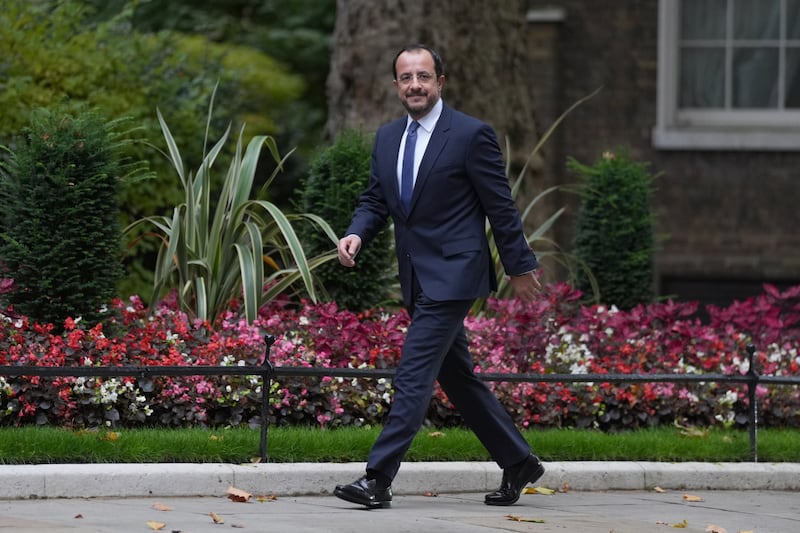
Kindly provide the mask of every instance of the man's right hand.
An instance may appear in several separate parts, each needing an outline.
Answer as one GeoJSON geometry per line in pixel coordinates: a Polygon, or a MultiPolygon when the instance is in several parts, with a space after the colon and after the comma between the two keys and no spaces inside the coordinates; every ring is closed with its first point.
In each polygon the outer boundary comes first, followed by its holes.
{"type": "Polygon", "coordinates": [[[346,267],[351,267],[355,266],[355,258],[361,248],[362,240],[358,235],[352,234],[344,237],[338,242],[338,259],[341,264],[346,267]]]}

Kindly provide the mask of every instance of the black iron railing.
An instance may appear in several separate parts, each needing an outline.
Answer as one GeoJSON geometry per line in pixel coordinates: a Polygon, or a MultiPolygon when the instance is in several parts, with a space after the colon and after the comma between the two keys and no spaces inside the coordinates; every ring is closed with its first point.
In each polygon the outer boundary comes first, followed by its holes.
{"type": "MultiPolygon", "coordinates": [[[[273,378],[288,377],[335,377],[368,379],[391,378],[395,375],[394,369],[365,369],[298,367],[275,367],[270,360],[270,350],[275,341],[274,335],[267,335],[264,362],[259,366],[131,366],[41,367],[25,365],[0,365],[0,376],[83,377],[136,377],[142,379],[160,376],[259,375],[262,381],[260,455],[262,462],[266,462],[269,422],[270,390],[273,378]]],[[[800,386],[800,376],[762,376],[756,370],[755,348],[751,343],[747,348],[749,369],[746,374],[561,374],[553,373],[539,374],[479,373],[479,378],[485,381],[502,382],[543,382],[578,383],[583,382],[622,383],[657,382],[690,383],[717,382],[722,383],[741,383],[747,385],[749,402],[748,411],[749,421],[750,457],[753,462],[758,462],[757,447],[758,407],[756,392],[757,385],[789,385],[800,386]]]]}

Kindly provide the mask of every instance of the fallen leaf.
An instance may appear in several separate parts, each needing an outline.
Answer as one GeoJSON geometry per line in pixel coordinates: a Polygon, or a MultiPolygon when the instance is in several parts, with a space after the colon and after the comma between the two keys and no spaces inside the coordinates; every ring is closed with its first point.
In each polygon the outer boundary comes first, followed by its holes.
{"type": "Polygon", "coordinates": [[[216,441],[220,441],[224,440],[224,436],[221,437],[216,435],[211,435],[209,438],[209,440],[216,441]]]}
{"type": "Polygon", "coordinates": [[[711,533],[727,533],[727,531],[725,528],[715,525],[711,524],[706,527],[705,531],[711,533]]]}
{"type": "Polygon", "coordinates": [[[561,491],[561,492],[566,493],[570,492],[569,491],[569,483],[566,481],[565,480],[562,486],[561,491]]]}
{"type": "Polygon", "coordinates": [[[699,428],[691,426],[686,426],[682,425],[676,421],[673,422],[674,426],[680,430],[680,434],[684,436],[691,437],[697,437],[704,438],[708,436],[709,432],[708,428],[699,428]]]}
{"type": "Polygon", "coordinates": [[[82,514],[78,514],[73,518],[77,519],[81,519],[84,518],[82,514]]]}
{"type": "Polygon", "coordinates": [[[154,503],[152,507],[157,510],[162,511],[170,511],[174,510],[170,507],[160,503],[156,502],[157,503],[154,503]]]}
{"type": "Polygon", "coordinates": [[[737,533],[754,533],[754,531],[752,530],[741,530],[737,533]]]}
{"type": "Polygon", "coordinates": [[[271,495],[261,495],[256,498],[256,500],[263,503],[263,502],[276,501],[278,497],[274,494],[269,494],[271,495]]]}
{"type": "Polygon", "coordinates": [[[526,487],[522,493],[525,494],[533,494],[552,495],[556,493],[555,489],[551,489],[544,487],[526,487]]]}
{"type": "Polygon", "coordinates": [[[111,442],[118,441],[120,438],[120,433],[118,432],[108,431],[110,432],[106,432],[103,438],[104,440],[111,441],[111,442]]]}
{"type": "Polygon", "coordinates": [[[435,431],[430,433],[427,435],[431,438],[440,438],[445,436],[445,433],[444,433],[440,431],[435,431]]]}
{"type": "Polygon", "coordinates": [[[655,486],[653,490],[658,493],[665,493],[668,492],[664,489],[658,486],[655,486]]]}
{"type": "Polygon", "coordinates": [[[227,496],[231,501],[238,502],[246,502],[250,500],[252,496],[249,492],[230,486],[226,492],[227,496]]]}
{"type": "Polygon", "coordinates": [[[545,523],[545,520],[542,519],[526,518],[520,516],[512,515],[506,515],[506,518],[511,521],[520,522],[541,523],[545,523]]]}
{"type": "Polygon", "coordinates": [[[684,519],[682,522],[676,524],[672,524],[672,527],[675,528],[687,528],[688,526],[688,521],[684,519]]]}
{"type": "Polygon", "coordinates": [[[259,457],[254,457],[250,459],[250,463],[256,464],[261,463],[261,458],[259,457]]]}
{"type": "Polygon", "coordinates": [[[145,524],[152,530],[160,530],[164,528],[166,524],[164,523],[153,521],[149,521],[145,524]]]}
{"type": "Polygon", "coordinates": [[[431,491],[423,493],[423,496],[430,497],[438,497],[438,494],[434,492],[429,492],[431,491]]]}
{"type": "Polygon", "coordinates": [[[683,500],[685,501],[692,502],[701,502],[705,500],[701,497],[697,496],[688,494],[684,494],[683,496],[683,500]]]}
{"type": "Polygon", "coordinates": [[[214,523],[219,524],[225,523],[224,522],[224,520],[217,514],[213,512],[210,512],[209,515],[212,519],[214,523]]]}

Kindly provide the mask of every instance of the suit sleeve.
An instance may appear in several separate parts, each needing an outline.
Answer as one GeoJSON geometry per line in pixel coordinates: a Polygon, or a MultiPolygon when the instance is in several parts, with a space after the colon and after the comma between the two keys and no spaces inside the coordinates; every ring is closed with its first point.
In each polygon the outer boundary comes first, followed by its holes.
{"type": "Polygon", "coordinates": [[[491,227],[493,235],[506,275],[520,275],[536,269],[539,265],[535,255],[526,239],[520,215],[511,193],[503,159],[495,133],[488,125],[483,123],[471,140],[467,155],[467,170],[469,178],[476,191],[491,227]]]}
{"type": "Polygon", "coordinates": [[[370,170],[370,179],[367,187],[360,197],[349,226],[345,234],[355,234],[362,238],[362,247],[369,243],[387,224],[389,213],[386,203],[385,194],[377,174],[376,152],[378,141],[378,136],[376,136],[372,154],[370,170]]]}

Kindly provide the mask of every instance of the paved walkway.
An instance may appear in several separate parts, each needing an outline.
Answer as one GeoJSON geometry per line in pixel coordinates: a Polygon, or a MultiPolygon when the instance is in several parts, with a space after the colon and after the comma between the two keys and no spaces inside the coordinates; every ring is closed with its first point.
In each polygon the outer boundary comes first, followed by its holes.
{"type": "Polygon", "coordinates": [[[494,507],[483,505],[483,494],[499,485],[500,472],[493,463],[455,463],[405,463],[395,481],[395,498],[391,509],[367,511],[329,495],[336,483],[350,482],[362,473],[364,464],[284,464],[238,465],[145,464],[0,466],[0,531],[56,533],[68,532],[109,533],[160,531],[189,533],[218,532],[231,529],[259,532],[413,532],[462,533],[496,531],[587,533],[646,533],[662,531],[715,532],[800,533],[800,464],[590,462],[546,463],[547,473],[534,486],[555,491],[551,494],[524,494],[516,506],[494,507]],[[253,494],[247,502],[235,502],[225,496],[230,486],[253,494]]]}

